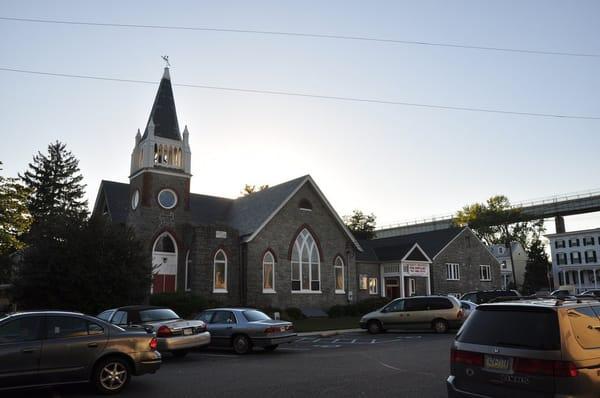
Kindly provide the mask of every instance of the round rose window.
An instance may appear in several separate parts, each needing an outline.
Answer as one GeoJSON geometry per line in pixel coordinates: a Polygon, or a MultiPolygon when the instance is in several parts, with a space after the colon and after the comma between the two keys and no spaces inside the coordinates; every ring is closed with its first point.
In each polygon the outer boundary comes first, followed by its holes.
{"type": "Polygon", "coordinates": [[[177,203],[177,196],[175,192],[173,190],[169,189],[164,189],[159,192],[158,197],[158,201],[161,207],[165,208],[166,209],[171,209],[175,207],[177,203]]]}
{"type": "Polygon", "coordinates": [[[138,207],[140,198],[140,195],[139,190],[136,189],[133,194],[131,200],[131,206],[134,211],[137,207],[138,207]]]}

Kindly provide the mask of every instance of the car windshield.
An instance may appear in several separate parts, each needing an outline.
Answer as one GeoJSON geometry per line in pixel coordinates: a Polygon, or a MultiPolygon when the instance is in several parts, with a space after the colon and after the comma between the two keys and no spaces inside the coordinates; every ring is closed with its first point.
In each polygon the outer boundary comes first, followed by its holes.
{"type": "Polygon", "coordinates": [[[249,311],[244,311],[243,313],[246,319],[250,322],[258,321],[271,320],[271,318],[267,315],[260,311],[254,310],[247,310],[249,311]]]}
{"type": "Polygon", "coordinates": [[[536,350],[560,350],[559,324],[556,312],[550,309],[529,307],[503,306],[480,306],[473,311],[457,336],[457,341],[465,343],[503,347],[512,347],[536,350]]]}
{"type": "Polygon", "coordinates": [[[169,309],[150,309],[146,310],[140,311],[140,320],[143,322],[149,322],[169,320],[178,319],[180,318],[175,312],[169,309]]]}

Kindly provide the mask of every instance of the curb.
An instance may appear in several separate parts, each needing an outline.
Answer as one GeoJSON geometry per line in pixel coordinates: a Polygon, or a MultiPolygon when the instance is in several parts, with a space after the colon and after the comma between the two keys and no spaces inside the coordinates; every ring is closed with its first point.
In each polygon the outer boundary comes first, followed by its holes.
{"type": "Polygon", "coordinates": [[[329,337],[341,334],[349,333],[364,332],[366,331],[363,329],[357,328],[359,329],[351,329],[333,330],[319,331],[311,332],[297,333],[298,337],[318,336],[323,337],[329,337]]]}

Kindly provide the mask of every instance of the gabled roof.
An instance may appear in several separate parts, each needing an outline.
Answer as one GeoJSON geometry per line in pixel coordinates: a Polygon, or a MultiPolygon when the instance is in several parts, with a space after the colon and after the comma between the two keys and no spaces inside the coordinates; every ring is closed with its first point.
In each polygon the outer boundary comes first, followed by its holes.
{"type": "Polygon", "coordinates": [[[124,223],[126,222],[129,209],[129,184],[110,181],[102,180],[94,208],[94,214],[101,214],[103,210],[99,208],[104,198],[112,222],[117,223],[124,223]]]}
{"type": "MultiPolygon", "coordinates": [[[[336,220],[341,228],[358,249],[362,250],[361,246],[323,195],[310,176],[306,175],[236,199],[232,199],[196,194],[190,194],[191,221],[196,224],[220,224],[229,226],[237,230],[245,242],[250,242],[305,184],[310,184],[321,198],[336,220]]],[[[126,222],[129,209],[129,184],[102,180],[101,185],[94,209],[94,214],[103,211],[98,208],[101,197],[105,198],[109,212],[113,222],[122,223],[126,222]]]]}
{"type": "Polygon", "coordinates": [[[416,243],[431,260],[454,239],[458,235],[466,228],[450,228],[445,229],[418,233],[393,237],[360,241],[361,246],[365,249],[363,253],[359,253],[357,257],[357,261],[399,261],[405,257],[416,243]]]}
{"type": "Polygon", "coordinates": [[[170,77],[169,68],[165,68],[152,108],[142,139],[146,139],[149,133],[150,128],[154,128],[154,135],[160,137],[176,140],[181,140],[181,138],[170,77]]]}

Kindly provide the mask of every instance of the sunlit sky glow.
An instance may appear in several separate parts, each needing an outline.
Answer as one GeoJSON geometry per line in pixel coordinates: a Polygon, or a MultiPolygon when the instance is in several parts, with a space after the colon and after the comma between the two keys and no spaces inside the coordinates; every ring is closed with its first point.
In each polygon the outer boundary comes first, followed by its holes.
{"type": "MultiPolygon", "coordinates": [[[[598,188],[599,121],[555,119],[450,111],[174,87],[180,126],[189,125],[192,154],[193,192],[236,198],[245,183],[272,185],[309,173],[342,216],[356,208],[377,214],[379,225],[453,212],[464,205],[502,192],[514,201],[598,188]]],[[[226,33],[53,25],[0,21],[0,66],[44,71],[159,81],[163,65],[160,55],[169,54],[173,82],[296,92],[532,112],[600,116],[600,58],[565,57],[339,40],[226,33]]],[[[362,1],[218,1],[100,1],[0,1],[0,16],[140,24],[195,26],[318,33],[600,54],[599,1],[455,1],[362,1]]],[[[0,72],[0,107],[3,173],[12,176],[24,171],[33,154],[55,139],[64,141],[79,159],[91,204],[102,179],[126,182],[136,130],[144,128],[158,86],[36,76],[0,72]]],[[[600,214],[568,218],[567,229],[599,227],[600,214]]]]}

